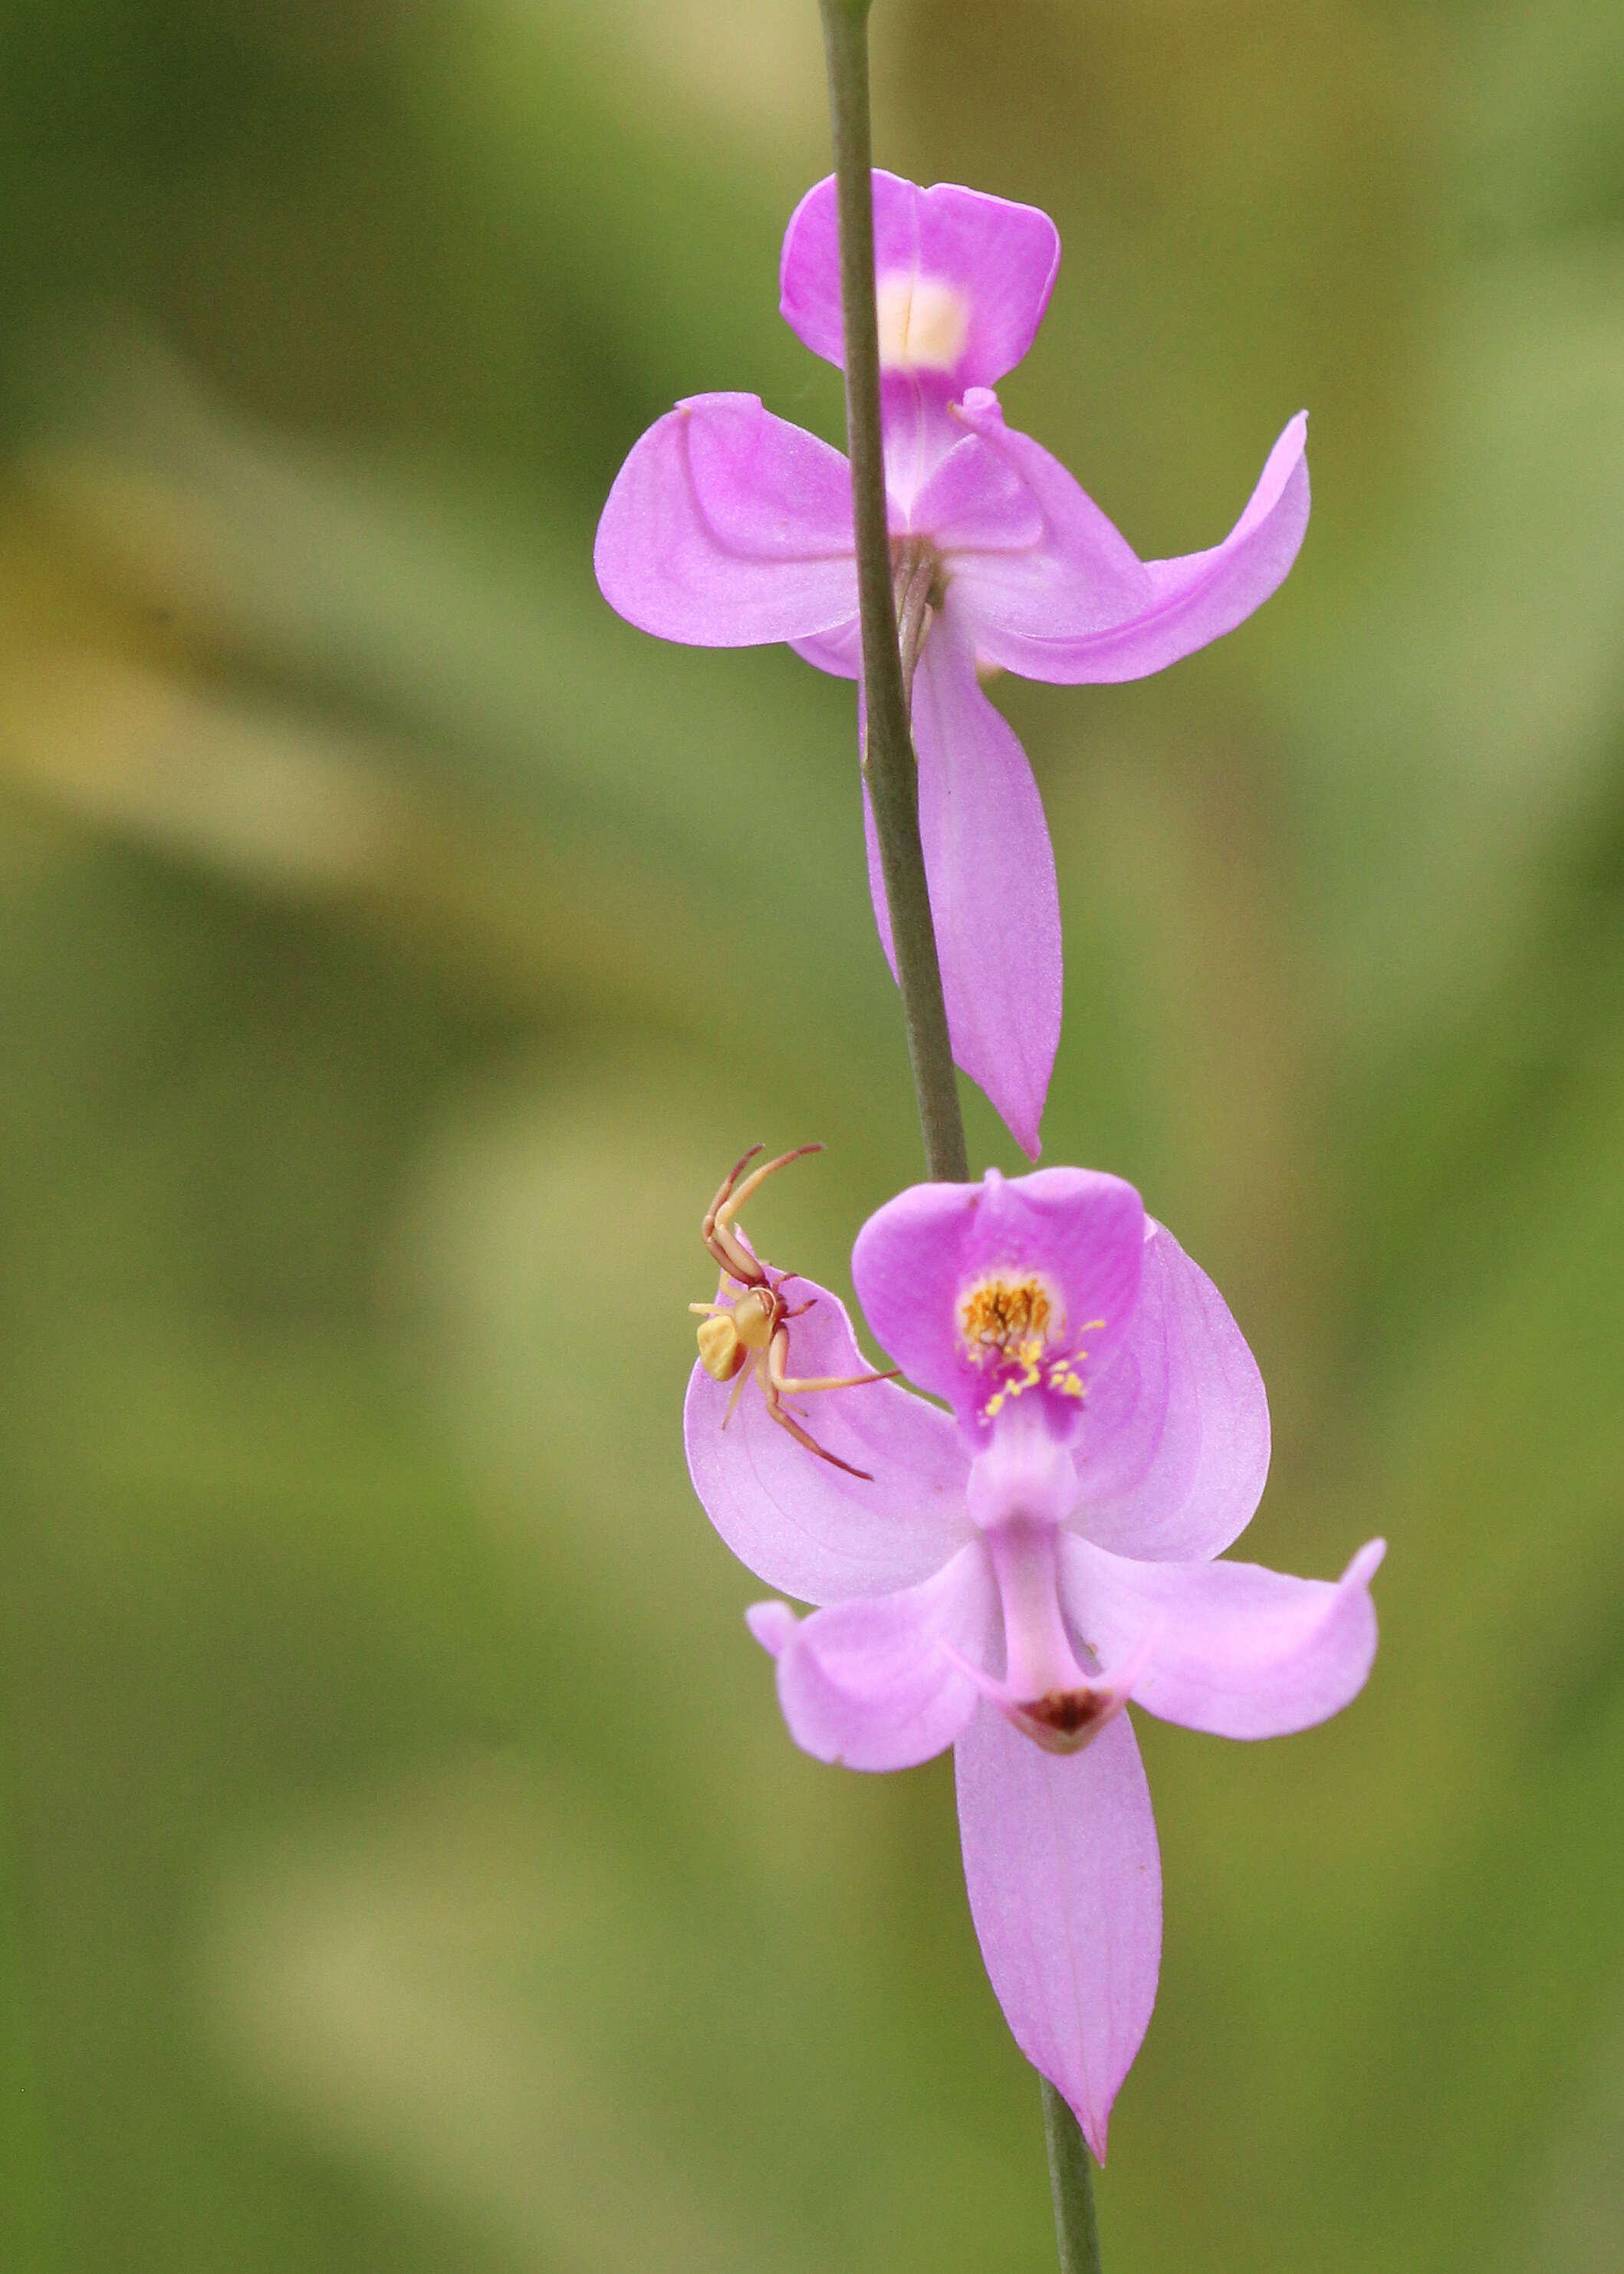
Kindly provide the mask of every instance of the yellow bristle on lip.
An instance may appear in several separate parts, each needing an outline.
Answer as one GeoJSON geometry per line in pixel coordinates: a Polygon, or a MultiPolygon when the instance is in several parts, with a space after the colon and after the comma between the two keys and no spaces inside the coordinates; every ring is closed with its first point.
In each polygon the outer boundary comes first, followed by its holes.
{"type": "Polygon", "coordinates": [[[881,276],[876,291],[881,369],[950,372],[959,364],[967,339],[970,310],[964,295],[944,280],[895,272],[881,276]]]}
{"type": "Polygon", "coordinates": [[[1054,1297],[1043,1280],[1036,1274],[1020,1277],[991,1275],[975,1283],[960,1298],[959,1307],[961,1337],[971,1355],[980,1359],[989,1352],[1021,1358],[1024,1363],[1042,1348],[1057,1310],[1054,1297]]]}

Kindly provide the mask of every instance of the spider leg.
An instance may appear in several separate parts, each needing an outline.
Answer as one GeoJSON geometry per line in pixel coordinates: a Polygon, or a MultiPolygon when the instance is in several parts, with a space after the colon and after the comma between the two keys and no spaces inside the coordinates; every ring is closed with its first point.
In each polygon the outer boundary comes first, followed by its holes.
{"type": "Polygon", "coordinates": [[[825,1462],[861,1480],[874,1481],[871,1472],[863,1472],[825,1449],[782,1406],[773,1388],[769,1385],[764,1401],[768,1416],[806,1449],[825,1462]]]}
{"type": "Polygon", "coordinates": [[[755,1170],[735,1191],[734,1185],[741,1171],[762,1148],[757,1145],[740,1159],[726,1178],[702,1224],[702,1238],[707,1248],[723,1267],[754,1287],[766,1284],[766,1275],[761,1264],[748,1254],[733,1232],[730,1223],[769,1176],[801,1156],[823,1149],[815,1142],[786,1153],[755,1170]]]}
{"type": "Polygon", "coordinates": [[[775,1375],[774,1388],[783,1395],[797,1395],[846,1389],[899,1378],[901,1369],[894,1368],[880,1372],[873,1372],[853,1377],[797,1378],[775,1375]]]}
{"type": "Polygon", "coordinates": [[[792,1308],[786,1308],[781,1314],[786,1321],[802,1315],[815,1306],[817,1299],[815,1297],[803,1303],[792,1308]]]}
{"type": "Polygon", "coordinates": [[[747,1364],[741,1367],[736,1378],[721,1425],[724,1430],[727,1427],[739,1405],[746,1384],[758,1370],[758,1366],[754,1367],[747,1364]]]}
{"type": "Polygon", "coordinates": [[[718,1315],[730,1311],[732,1306],[718,1303],[695,1303],[688,1304],[688,1308],[691,1314],[705,1315],[718,1315]]]}
{"type": "Polygon", "coordinates": [[[786,1376],[775,1367],[771,1374],[772,1388],[780,1395],[799,1395],[846,1389],[898,1378],[901,1370],[896,1368],[850,1377],[829,1377],[797,1378],[786,1376]]]}
{"type": "Polygon", "coordinates": [[[796,1395],[860,1386],[898,1377],[901,1369],[893,1368],[882,1372],[870,1372],[853,1377],[793,1378],[784,1374],[784,1363],[788,1352],[788,1337],[786,1327],[781,1321],[772,1336],[766,1356],[767,1382],[774,1395],[796,1395]]]}
{"type": "Polygon", "coordinates": [[[765,1274],[761,1266],[726,1225],[708,1217],[702,1230],[702,1239],[709,1253],[723,1271],[747,1286],[757,1287],[766,1284],[765,1274]]]}
{"type": "Polygon", "coordinates": [[[707,1220],[714,1219],[720,1212],[733,1192],[741,1174],[747,1165],[764,1148],[759,1143],[748,1149],[733,1165],[721,1184],[707,1214],[707,1220]]]}
{"type": "MultiPolygon", "coordinates": [[[[727,1201],[724,1215],[730,1218],[745,1205],[768,1177],[795,1160],[823,1149],[821,1142],[813,1142],[793,1149],[756,1169],[727,1201]]],[[[762,1149],[758,1147],[744,1157],[746,1161],[753,1157],[754,1152],[762,1149]]],[[[742,1160],[738,1167],[745,1165],[742,1160]]]]}
{"type": "Polygon", "coordinates": [[[723,1181],[702,1221],[701,1236],[704,1246],[723,1269],[751,1284],[760,1283],[759,1268],[727,1228],[727,1218],[736,1209],[745,1194],[734,1195],[734,1189],[742,1171],[763,1148],[759,1143],[748,1150],[733,1165],[723,1181]]]}

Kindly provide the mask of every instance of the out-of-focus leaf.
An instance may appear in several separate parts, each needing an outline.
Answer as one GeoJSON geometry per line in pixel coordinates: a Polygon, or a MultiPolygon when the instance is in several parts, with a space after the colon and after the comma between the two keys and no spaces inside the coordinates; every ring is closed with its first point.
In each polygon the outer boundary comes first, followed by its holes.
{"type": "MultiPolygon", "coordinates": [[[[752,1056],[793,1082],[805,1059],[796,1037],[831,1021],[848,1035],[844,1111],[865,1120],[897,1047],[885,1035],[892,998],[867,910],[850,693],[782,655],[714,657],[659,647],[612,617],[592,587],[584,552],[538,530],[524,558],[435,523],[426,509],[205,412],[159,362],[117,358],[79,376],[91,400],[78,425],[102,438],[94,455],[56,449],[33,461],[31,483],[76,570],[99,588],[115,663],[51,619],[14,627],[11,694],[0,688],[0,721],[29,780],[142,834],[282,882],[303,862],[307,887],[328,893],[341,868],[353,896],[397,904],[414,930],[437,917],[486,959],[506,944],[516,968],[497,980],[504,995],[535,984],[658,1012],[718,1041],[748,1031],[752,1056]]],[[[49,552],[19,572],[37,580],[56,568],[49,552]]]]}
{"type": "Polygon", "coordinates": [[[1299,655],[1294,708],[1319,840],[1315,849],[1335,958],[1335,1014],[1357,1048],[1379,1056],[1436,1021],[1457,1019],[1503,978],[1547,861],[1605,777],[1619,694],[1618,626],[1624,614],[1624,262],[1605,244],[1539,260],[1494,265],[1462,289],[1440,327],[1429,464],[1409,512],[1406,545],[1386,560],[1361,604],[1333,588],[1324,595],[1324,634],[1299,655]]]}

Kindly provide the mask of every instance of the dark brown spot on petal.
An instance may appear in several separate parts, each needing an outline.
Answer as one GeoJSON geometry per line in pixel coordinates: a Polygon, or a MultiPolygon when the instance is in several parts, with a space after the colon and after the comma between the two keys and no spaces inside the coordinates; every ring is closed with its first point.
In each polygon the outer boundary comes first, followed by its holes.
{"type": "Polygon", "coordinates": [[[1109,1716],[1115,1701],[1106,1693],[1091,1688],[1068,1691],[1056,1690],[1017,1705],[1013,1712],[1021,1729],[1046,1750],[1058,1753],[1072,1753],[1084,1748],[1109,1716]]]}
{"type": "Polygon", "coordinates": [[[1086,1690],[1072,1691],[1053,1691],[1021,1708],[1030,1717],[1059,1732],[1071,1735],[1091,1725],[1106,1709],[1107,1700],[1097,1691],[1086,1690]]]}

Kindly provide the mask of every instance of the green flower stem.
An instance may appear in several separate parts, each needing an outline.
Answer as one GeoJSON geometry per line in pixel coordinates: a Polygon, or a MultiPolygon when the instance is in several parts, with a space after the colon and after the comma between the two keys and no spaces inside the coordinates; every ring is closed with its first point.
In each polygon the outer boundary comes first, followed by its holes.
{"type": "Polygon", "coordinates": [[[867,723],[864,766],[876,825],[929,1177],[935,1181],[968,1181],[968,1163],[919,829],[916,764],[902,670],[884,484],[874,257],[868,49],[868,0],[820,0],[828,65],[838,196],[848,446],[852,476],[867,723]]]}
{"type": "MultiPolygon", "coordinates": [[[[916,764],[898,627],[900,612],[906,633],[908,682],[927,624],[923,588],[913,561],[893,561],[888,528],[883,466],[873,235],[868,25],[871,0],[820,0],[827,59],[838,191],[846,410],[861,612],[867,730],[864,767],[875,817],[929,1177],[937,1181],[968,1181],[968,1163],[919,830],[916,764]]],[[[1101,2274],[1089,2157],[1075,2119],[1061,2096],[1043,2079],[1043,2109],[1062,2274],[1101,2274]]]]}
{"type": "Polygon", "coordinates": [[[1092,2158],[1076,2119],[1063,2097],[1047,2079],[1041,2079],[1044,2128],[1049,2158],[1059,2255],[1060,2274],[1101,2274],[1101,2260],[1092,2184],[1092,2158]]]}

